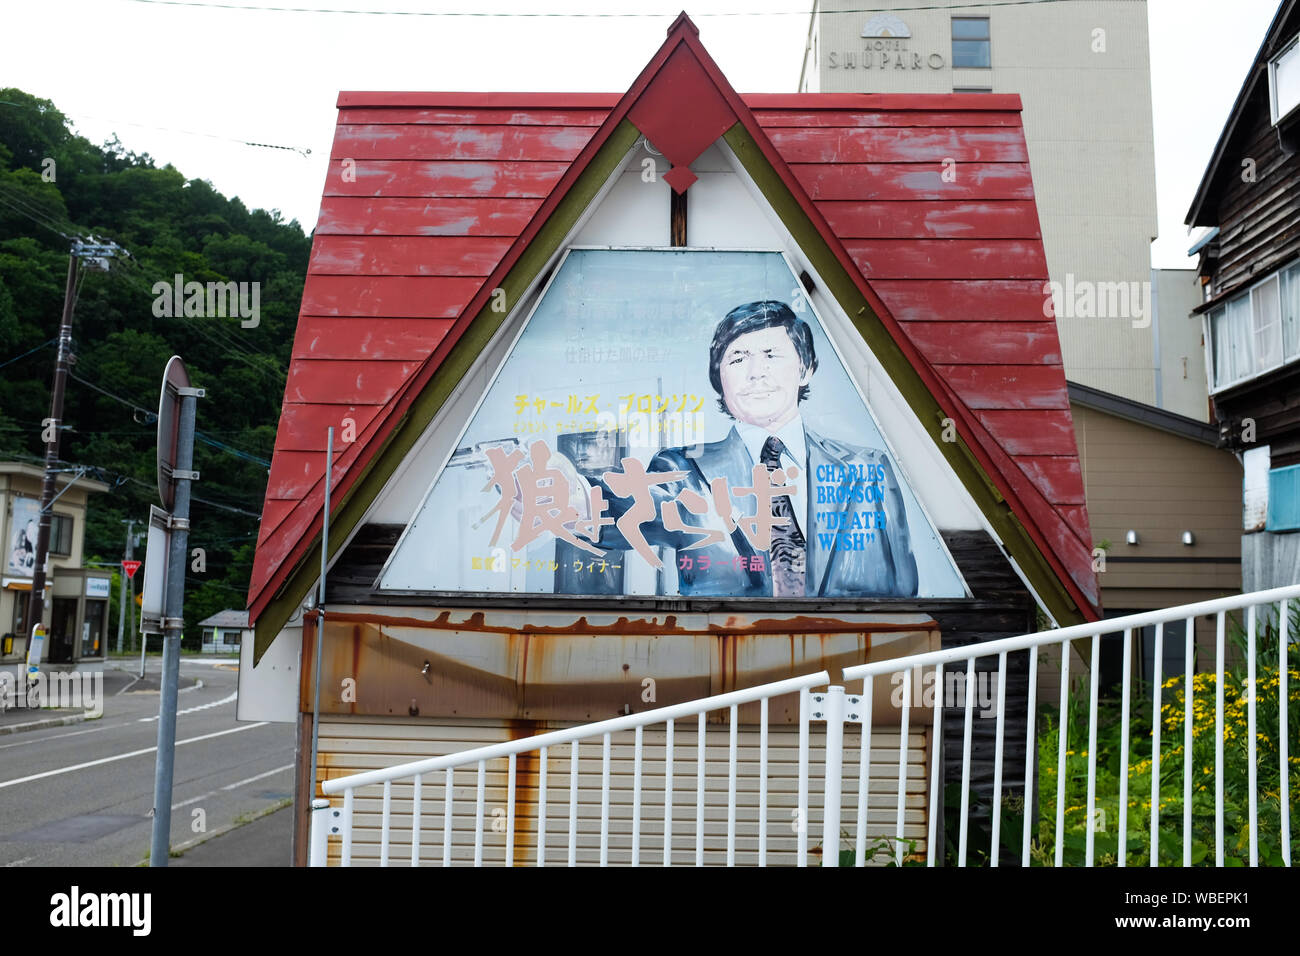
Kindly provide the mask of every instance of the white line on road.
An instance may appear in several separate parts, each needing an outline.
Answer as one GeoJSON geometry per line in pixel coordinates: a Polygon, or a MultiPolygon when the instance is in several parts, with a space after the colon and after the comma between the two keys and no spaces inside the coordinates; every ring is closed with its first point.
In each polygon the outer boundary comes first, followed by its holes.
{"type": "MultiPolygon", "coordinates": [[[[184,709],[177,711],[177,716],[194,712],[200,711],[219,706],[235,701],[239,695],[235,692],[222,699],[204,704],[184,709]]],[[[159,719],[158,715],[147,717],[139,718],[137,722],[146,722],[155,721],[159,719]]]]}
{"type": "Polygon", "coordinates": [[[236,789],[242,786],[271,776],[293,768],[294,764],[291,763],[228,785],[223,786],[221,789],[225,791],[236,789]]]}
{"type": "Polygon", "coordinates": [[[173,811],[215,795],[222,791],[233,790],[250,783],[266,778],[293,768],[295,764],[288,764],[222,787],[218,790],[211,791],[171,805],[173,811]]]}
{"type": "MultiPolygon", "coordinates": [[[[28,782],[146,754],[155,752],[158,748],[154,746],[97,760],[1,782],[0,789],[28,782]]],[[[253,729],[266,725],[271,722],[258,722],[256,723],[237,727],[182,740],[175,742],[177,747],[192,743],[253,729]]]]}

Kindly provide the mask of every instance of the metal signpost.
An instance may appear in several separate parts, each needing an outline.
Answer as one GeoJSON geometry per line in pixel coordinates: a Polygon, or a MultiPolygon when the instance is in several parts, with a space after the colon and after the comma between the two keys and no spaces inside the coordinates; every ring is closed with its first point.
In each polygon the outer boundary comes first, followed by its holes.
{"type": "MultiPolygon", "coordinates": [[[[158,486],[163,506],[171,511],[168,527],[162,625],[164,637],[150,866],[166,866],[168,862],[178,686],[189,522],[191,483],[200,477],[192,468],[197,398],[204,396],[204,390],[192,388],[183,362],[178,355],[170,358],[164,374],[158,417],[158,486]]],[[[153,558],[152,547],[146,558],[153,558]]]]}

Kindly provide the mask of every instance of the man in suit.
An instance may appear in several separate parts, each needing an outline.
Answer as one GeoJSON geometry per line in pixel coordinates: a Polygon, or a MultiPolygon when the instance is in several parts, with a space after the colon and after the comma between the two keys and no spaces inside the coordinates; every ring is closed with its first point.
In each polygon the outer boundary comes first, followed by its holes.
{"type": "MultiPolygon", "coordinates": [[[[602,526],[597,545],[606,550],[631,550],[644,543],[675,548],[680,593],[685,596],[844,597],[904,597],[918,594],[918,573],[911,547],[904,503],[892,465],[884,452],[824,437],[806,426],[799,409],[818,366],[810,328],[785,303],[770,300],[747,303],[729,312],[717,326],[710,348],[709,380],[717,393],[720,410],[736,422],[722,441],[660,450],[645,469],[649,473],[671,473],[673,479],[649,486],[655,514],[619,529],[618,523],[637,502],[618,493],[623,485],[611,471],[600,484],[614,524],[602,526]],[[771,547],[759,550],[742,525],[754,526],[758,497],[734,492],[755,485],[755,464],[766,467],[774,483],[790,491],[771,497],[771,547]],[[726,479],[732,511],[725,519],[717,513],[716,479],[726,479]]],[[[589,484],[568,467],[570,483],[589,484]]]]}

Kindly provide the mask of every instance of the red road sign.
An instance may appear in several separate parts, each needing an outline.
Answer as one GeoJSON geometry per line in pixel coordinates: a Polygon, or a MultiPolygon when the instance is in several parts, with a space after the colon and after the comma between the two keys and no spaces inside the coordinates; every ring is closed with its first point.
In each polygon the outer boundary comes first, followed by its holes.
{"type": "Polygon", "coordinates": [[[123,560],[121,564],[129,579],[133,578],[135,573],[140,567],[142,562],[138,560],[123,560]]]}

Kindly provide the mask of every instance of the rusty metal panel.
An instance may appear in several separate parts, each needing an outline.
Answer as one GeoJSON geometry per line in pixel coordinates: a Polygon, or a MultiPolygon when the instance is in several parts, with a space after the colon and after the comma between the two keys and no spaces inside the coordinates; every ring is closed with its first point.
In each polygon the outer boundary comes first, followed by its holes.
{"type": "MultiPolygon", "coordinates": [[[[825,669],[835,675],[842,667],[936,649],[941,645],[938,627],[930,617],[918,614],[845,615],[839,618],[740,614],[662,614],[633,619],[623,615],[551,611],[376,609],[327,615],[322,666],[321,713],[380,716],[487,718],[534,721],[593,721],[696,699],[825,669]]],[[[874,721],[880,724],[898,724],[902,711],[890,700],[895,687],[882,675],[873,687],[874,721]]],[[[311,710],[316,618],[308,614],[300,695],[302,709],[311,710]]],[[[794,723],[798,700],[792,695],[772,700],[770,718],[773,723],[794,723]]],[[[758,722],[758,705],[741,708],[740,723],[758,722]]],[[[916,706],[910,719],[928,722],[927,709],[916,706]]]]}

